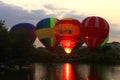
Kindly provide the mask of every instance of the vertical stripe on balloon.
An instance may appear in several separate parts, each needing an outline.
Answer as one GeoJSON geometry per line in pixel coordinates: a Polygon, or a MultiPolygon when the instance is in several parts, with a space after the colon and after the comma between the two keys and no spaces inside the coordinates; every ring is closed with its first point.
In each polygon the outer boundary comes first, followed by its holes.
{"type": "MultiPolygon", "coordinates": [[[[54,18],[50,18],[50,27],[53,28],[54,28],[55,24],[55,19],[54,18]]],[[[52,47],[54,44],[54,39],[56,38],[50,38],[51,44],[52,47]]]]}
{"type": "Polygon", "coordinates": [[[95,27],[99,27],[99,18],[97,16],[95,19],[96,23],[95,21],[95,27]]]}
{"type": "Polygon", "coordinates": [[[88,18],[85,23],[85,27],[88,27],[88,24],[91,18],[88,18]]]}

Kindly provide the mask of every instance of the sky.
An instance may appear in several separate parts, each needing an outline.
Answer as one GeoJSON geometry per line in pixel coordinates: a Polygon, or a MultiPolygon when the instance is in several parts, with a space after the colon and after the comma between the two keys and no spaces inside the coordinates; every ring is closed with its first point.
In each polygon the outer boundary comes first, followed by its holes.
{"type": "Polygon", "coordinates": [[[98,16],[103,18],[109,23],[110,29],[110,37],[109,42],[111,42],[115,41],[120,42],[120,0],[0,0],[0,20],[5,20],[5,22],[6,26],[10,29],[13,25],[20,23],[27,22],[32,24],[36,26],[37,23],[41,20],[48,17],[52,17],[60,19],[67,18],[73,18],[79,20],[81,23],[86,17],[93,16],[98,16]]]}

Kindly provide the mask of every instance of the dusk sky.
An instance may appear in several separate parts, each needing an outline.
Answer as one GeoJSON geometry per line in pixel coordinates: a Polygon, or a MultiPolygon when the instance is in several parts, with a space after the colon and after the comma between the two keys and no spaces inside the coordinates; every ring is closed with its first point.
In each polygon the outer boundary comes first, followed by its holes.
{"type": "Polygon", "coordinates": [[[80,22],[87,17],[92,16],[98,16],[103,18],[109,23],[110,27],[110,37],[109,42],[111,42],[115,41],[120,42],[120,0],[0,0],[0,20],[5,20],[5,23],[8,28],[10,28],[14,25],[19,23],[26,22],[30,23],[34,25],[36,25],[41,19],[49,17],[52,17],[60,19],[67,18],[73,18],[79,20],[80,22]]]}

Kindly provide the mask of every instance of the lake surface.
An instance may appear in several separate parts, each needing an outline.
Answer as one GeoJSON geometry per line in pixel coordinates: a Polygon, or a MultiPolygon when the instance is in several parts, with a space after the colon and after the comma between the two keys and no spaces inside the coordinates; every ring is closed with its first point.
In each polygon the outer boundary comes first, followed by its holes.
{"type": "Polygon", "coordinates": [[[33,70],[32,77],[33,75],[32,79],[28,78],[31,80],[120,80],[120,65],[98,65],[100,64],[94,65],[82,64],[74,63],[76,64],[72,63],[56,63],[50,64],[34,63],[36,64],[32,64],[32,68],[35,68],[31,70],[33,70]]]}
{"type": "Polygon", "coordinates": [[[92,64],[91,65],[89,64],[70,63],[45,63],[47,64],[43,63],[34,63],[22,69],[18,70],[14,70],[10,69],[8,70],[4,70],[0,69],[0,80],[120,80],[120,65],[108,65],[92,64]]]}

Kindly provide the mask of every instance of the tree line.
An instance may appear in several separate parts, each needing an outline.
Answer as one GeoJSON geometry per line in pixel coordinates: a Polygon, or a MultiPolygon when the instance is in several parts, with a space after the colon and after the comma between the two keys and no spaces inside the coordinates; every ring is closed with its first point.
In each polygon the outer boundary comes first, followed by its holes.
{"type": "Polygon", "coordinates": [[[0,64],[7,64],[5,65],[17,64],[22,65],[28,63],[28,62],[32,57],[33,54],[32,54],[35,49],[33,45],[28,39],[29,38],[25,36],[25,35],[18,36],[16,38],[13,36],[17,36],[15,34],[14,35],[8,31],[8,29],[5,25],[5,21],[1,20],[0,21],[0,64]],[[21,36],[22,36],[22,40],[21,37],[21,36]]]}

